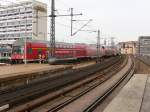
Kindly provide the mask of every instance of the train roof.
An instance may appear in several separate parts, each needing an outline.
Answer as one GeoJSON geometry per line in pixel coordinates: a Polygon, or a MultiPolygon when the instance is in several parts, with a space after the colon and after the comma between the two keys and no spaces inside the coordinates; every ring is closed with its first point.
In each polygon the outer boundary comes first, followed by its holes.
{"type": "MultiPolygon", "coordinates": [[[[45,44],[50,44],[50,41],[44,41],[44,40],[27,40],[27,42],[32,42],[32,43],[45,43],[45,44]]],[[[62,45],[81,45],[80,43],[66,43],[66,42],[56,42],[56,44],[62,44],[62,45]]],[[[19,44],[23,44],[25,42],[25,40],[16,40],[13,44],[18,44],[19,43],[19,44]]],[[[85,43],[84,45],[86,45],[85,43]]],[[[82,44],[83,45],[83,44],[82,44]]]]}
{"type": "MultiPolygon", "coordinates": [[[[39,40],[26,40],[27,41],[26,42],[39,43],[47,43],[47,45],[49,41],[39,40]]],[[[12,44],[19,44],[17,43],[23,44],[25,41],[25,40],[17,40],[12,44]]]]}
{"type": "MultiPolygon", "coordinates": [[[[40,43],[47,44],[48,47],[50,45],[50,41],[38,40],[27,40],[27,42],[36,43],[40,43]]],[[[19,46],[24,45],[25,41],[26,40],[17,40],[12,44],[15,46],[19,46]]],[[[58,42],[56,42],[56,46],[59,45],[65,45],[63,46],[68,45],[74,46],[74,44],[72,43],[58,42]]]]}
{"type": "MultiPolygon", "coordinates": [[[[94,44],[90,44],[80,43],[72,43],[60,42],[56,42],[56,46],[62,45],[63,46],[68,46],[66,45],[71,46],[78,48],[94,48],[98,45],[94,44]]],[[[50,41],[38,40],[27,40],[27,42],[36,43],[40,43],[47,44],[47,46],[50,46],[50,41]]],[[[13,46],[20,46],[24,45],[25,40],[16,40],[13,44],[13,46]]],[[[105,46],[106,49],[109,49],[109,46],[105,46]]]]}

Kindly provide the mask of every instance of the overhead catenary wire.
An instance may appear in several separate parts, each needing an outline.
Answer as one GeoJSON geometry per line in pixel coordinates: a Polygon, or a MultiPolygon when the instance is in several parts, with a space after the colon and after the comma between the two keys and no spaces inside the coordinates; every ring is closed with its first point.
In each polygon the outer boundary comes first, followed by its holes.
{"type": "Polygon", "coordinates": [[[86,25],[92,21],[92,20],[91,18],[88,22],[81,27],[79,28],[81,29],[79,29],[75,32],[72,34],[74,35],[84,28],[86,25]]]}
{"type": "MultiPolygon", "coordinates": [[[[72,37],[74,33],[74,36],[78,31],[73,33],[72,29],[73,25],[73,22],[75,22],[80,25],[80,28],[83,28],[85,23],[82,24],[82,26],[80,22],[89,21],[87,20],[83,20],[71,19],[72,23],[71,21],[71,35],[72,37]]],[[[72,7],[68,5],[64,2],[60,0],[57,1],[61,2],[65,7],[72,7]]],[[[69,8],[71,9],[69,10],[73,12],[73,8],[69,8]]],[[[88,26],[87,24],[86,26],[88,26]]],[[[79,28],[79,30],[80,30],[80,29],[79,28]]]]}
{"type": "MultiPolygon", "coordinates": [[[[58,22],[55,22],[58,24],[67,28],[68,28],[72,27],[70,25],[66,25],[62,23],[58,22]]],[[[77,30],[79,28],[74,27],[72,28],[77,30]]]]}

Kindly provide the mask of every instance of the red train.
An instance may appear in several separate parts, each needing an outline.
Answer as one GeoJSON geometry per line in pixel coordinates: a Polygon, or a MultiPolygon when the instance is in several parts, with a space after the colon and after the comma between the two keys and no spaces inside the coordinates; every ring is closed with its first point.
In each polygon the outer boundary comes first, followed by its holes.
{"type": "MultiPolygon", "coordinates": [[[[49,59],[49,55],[50,49],[49,42],[47,41],[29,40],[27,40],[26,45],[26,49],[25,48],[25,42],[22,40],[18,40],[16,41],[15,41],[12,48],[12,52],[11,59],[12,63],[20,63],[24,61],[25,53],[24,55],[24,50],[26,50],[26,57],[28,62],[29,61],[39,61],[39,60],[42,56],[42,60],[43,59],[47,61],[52,59],[49,59]]],[[[69,43],[58,42],[56,43],[55,60],[72,60],[79,59],[92,58],[96,58],[97,56],[97,54],[96,45],[84,44],[78,44],[80,43],[75,44],[69,43]]],[[[116,50],[112,50],[104,47],[100,49],[100,51],[101,57],[106,56],[111,56],[116,54],[116,50]]]]}

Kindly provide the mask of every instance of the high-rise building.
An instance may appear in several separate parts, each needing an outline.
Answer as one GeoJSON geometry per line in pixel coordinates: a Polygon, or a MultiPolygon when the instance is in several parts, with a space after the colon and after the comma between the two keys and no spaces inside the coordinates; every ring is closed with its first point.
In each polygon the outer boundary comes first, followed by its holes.
{"type": "Polygon", "coordinates": [[[31,1],[26,1],[3,7],[4,8],[0,8],[0,45],[4,45],[7,44],[11,45],[15,40],[20,39],[29,39],[46,40],[47,38],[47,5],[44,3],[39,2],[34,0],[29,0],[31,1]]]}

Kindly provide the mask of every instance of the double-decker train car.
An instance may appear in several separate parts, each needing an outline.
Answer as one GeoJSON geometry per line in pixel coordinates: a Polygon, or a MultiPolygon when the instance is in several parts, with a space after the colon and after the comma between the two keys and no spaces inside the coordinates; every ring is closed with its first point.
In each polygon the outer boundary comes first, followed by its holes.
{"type": "MultiPolygon", "coordinates": [[[[72,43],[56,42],[55,59],[51,59],[51,57],[49,57],[49,54],[51,49],[48,41],[28,40],[26,41],[26,45],[24,40],[19,40],[15,41],[12,48],[12,52],[11,59],[12,63],[20,63],[24,61],[26,56],[26,60],[29,61],[38,61],[41,59],[47,61],[49,61],[48,60],[53,62],[59,60],[72,60],[83,59],[96,58],[97,56],[97,52],[96,45],[84,44],[76,43],[74,44],[72,43]]],[[[111,50],[105,49],[103,46],[100,50],[101,57],[103,57],[109,55],[113,55],[111,50]]]]}
{"type": "Polygon", "coordinates": [[[97,52],[96,45],[92,44],[88,44],[90,45],[86,45],[86,51],[88,58],[96,58],[97,56],[97,52]]]}
{"type": "MultiPolygon", "coordinates": [[[[56,47],[55,56],[57,59],[70,58],[70,59],[74,57],[74,45],[70,43],[66,44],[68,43],[60,42],[56,42],[56,47]]],[[[50,52],[50,51],[49,50],[49,52],[50,52]]]]}
{"type": "Polygon", "coordinates": [[[39,59],[39,55],[42,55],[40,56],[44,55],[46,60],[48,54],[48,50],[46,50],[50,47],[48,45],[44,40],[43,42],[37,41],[27,40],[26,44],[25,46],[25,41],[21,40],[16,40],[18,41],[15,41],[12,48],[12,52],[11,59],[12,63],[20,63],[24,61],[24,60],[26,56],[26,60],[29,61],[38,61],[39,59]],[[25,48],[26,45],[26,50],[25,48]]]}

